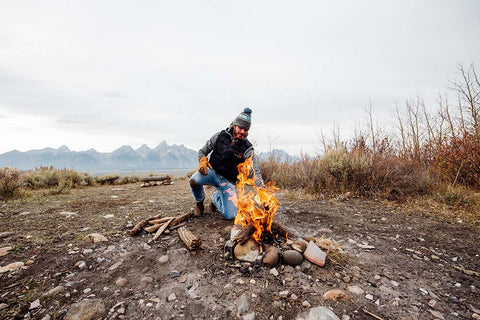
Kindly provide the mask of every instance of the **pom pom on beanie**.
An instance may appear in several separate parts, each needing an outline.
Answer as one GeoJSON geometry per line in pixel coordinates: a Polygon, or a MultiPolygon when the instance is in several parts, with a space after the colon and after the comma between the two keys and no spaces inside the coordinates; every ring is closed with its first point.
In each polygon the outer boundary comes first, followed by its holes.
{"type": "Polygon", "coordinates": [[[249,130],[251,125],[251,118],[252,110],[249,108],[247,107],[234,119],[233,124],[234,125],[238,126],[245,129],[245,130],[249,130]]]}

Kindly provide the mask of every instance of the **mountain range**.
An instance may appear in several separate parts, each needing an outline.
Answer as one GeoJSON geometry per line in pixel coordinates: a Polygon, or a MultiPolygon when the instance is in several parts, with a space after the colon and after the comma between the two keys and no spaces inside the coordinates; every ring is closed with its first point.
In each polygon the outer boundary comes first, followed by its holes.
{"type": "MultiPolygon", "coordinates": [[[[51,148],[46,148],[38,150],[32,150],[23,152],[16,150],[0,154],[0,167],[11,167],[21,170],[29,170],[43,166],[52,166],[56,168],[65,168],[92,172],[150,170],[171,169],[192,169],[198,167],[198,160],[197,151],[188,148],[183,145],[169,145],[164,141],[154,148],[150,148],[145,144],[135,150],[131,146],[125,145],[117,149],[110,153],[101,152],[91,149],[84,151],[72,151],[66,146],[62,146],[57,149],[51,148]]],[[[274,159],[278,161],[296,161],[296,157],[289,156],[285,151],[279,150],[274,150],[270,152],[257,154],[260,159],[274,159]]]]}

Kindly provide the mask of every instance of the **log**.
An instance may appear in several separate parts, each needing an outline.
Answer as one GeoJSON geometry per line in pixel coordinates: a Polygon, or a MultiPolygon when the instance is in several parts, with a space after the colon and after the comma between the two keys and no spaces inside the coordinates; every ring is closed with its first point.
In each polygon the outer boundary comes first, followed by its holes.
{"type": "Polygon", "coordinates": [[[185,227],[182,227],[178,229],[177,233],[180,238],[185,244],[189,250],[195,250],[201,247],[201,240],[185,227]]]}
{"type": "Polygon", "coordinates": [[[169,227],[172,227],[188,219],[194,215],[194,212],[190,212],[175,218],[174,219],[170,224],[169,227]]]}
{"type": "Polygon", "coordinates": [[[160,223],[157,223],[159,224],[155,224],[144,228],[142,229],[146,231],[146,232],[151,233],[157,230],[164,224],[160,223]]]}
{"type": "Polygon", "coordinates": [[[175,218],[170,218],[170,220],[169,220],[162,225],[157,231],[152,239],[152,241],[156,240],[165,230],[169,225],[175,218]]]}
{"type": "Polygon", "coordinates": [[[129,231],[130,236],[134,236],[139,233],[142,229],[144,227],[148,224],[148,221],[155,219],[159,219],[161,215],[162,214],[160,214],[153,217],[148,218],[141,221],[136,225],[129,231]]]}
{"type": "Polygon", "coordinates": [[[152,225],[161,224],[162,224],[167,221],[171,219],[173,217],[164,217],[164,218],[149,220],[148,223],[152,225]]]}
{"type": "Polygon", "coordinates": [[[144,182],[159,181],[171,180],[171,176],[167,175],[165,176],[154,176],[141,178],[140,181],[144,182]]]}
{"type": "Polygon", "coordinates": [[[254,226],[250,224],[247,224],[238,232],[232,240],[232,241],[234,245],[241,244],[242,244],[248,241],[251,236],[255,231],[256,230],[254,226]]]}
{"type": "Polygon", "coordinates": [[[292,239],[296,239],[303,238],[301,234],[299,232],[292,228],[284,226],[276,222],[272,222],[271,229],[272,233],[277,233],[282,236],[286,238],[292,239]]]}

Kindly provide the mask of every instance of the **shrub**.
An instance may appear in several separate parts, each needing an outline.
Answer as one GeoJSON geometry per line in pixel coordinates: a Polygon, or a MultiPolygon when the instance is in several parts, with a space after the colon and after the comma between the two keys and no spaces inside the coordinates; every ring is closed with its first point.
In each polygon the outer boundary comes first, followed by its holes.
{"type": "Polygon", "coordinates": [[[20,173],[18,170],[8,167],[4,167],[0,169],[0,200],[7,200],[15,197],[21,194],[23,187],[22,181],[20,177],[20,173]]]}

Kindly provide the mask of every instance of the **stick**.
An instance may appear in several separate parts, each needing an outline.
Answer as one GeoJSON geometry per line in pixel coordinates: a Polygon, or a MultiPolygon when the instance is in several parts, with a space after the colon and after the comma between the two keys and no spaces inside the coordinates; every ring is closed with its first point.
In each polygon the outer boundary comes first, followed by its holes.
{"type": "Polygon", "coordinates": [[[149,220],[148,223],[153,225],[157,224],[161,224],[171,219],[173,217],[164,217],[164,218],[149,220]]]}
{"type": "Polygon", "coordinates": [[[144,231],[151,233],[157,230],[164,224],[160,223],[157,223],[159,224],[155,224],[148,227],[146,227],[142,230],[146,230],[144,231]]]}
{"type": "Polygon", "coordinates": [[[170,220],[163,224],[157,231],[152,239],[152,241],[156,240],[163,232],[175,218],[170,218],[170,220]]]}
{"type": "Polygon", "coordinates": [[[161,215],[160,214],[153,217],[148,218],[141,221],[132,229],[129,232],[130,236],[134,236],[139,233],[141,229],[146,225],[147,225],[149,220],[155,219],[159,219],[161,215]]]}
{"type": "Polygon", "coordinates": [[[303,238],[301,234],[299,232],[292,228],[284,226],[276,222],[273,222],[271,226],[272,233],[274,232],[278,232],[280,235],[285,237],[288,235],[289,238],[303,238]]]}
{"type": "Polygon", "coordinates": [[[188,213],[175,218],[174,219],[170,224],[169,226],[172,227],[186,220],[194,215],[194,213],[192,212],[190,213],[188,213]]]}
{"type": "Polygon", "coordinates": [[[372,313],[365,309],[363,309],[363,312],[366,313],[366,314],[371,316],[379,320],[384,320],[384,319],[372,313]]]}
{"type": "Polygon", "coordinates": [[[458,266],[454,266],[456,265],[452,266],[456,269],[460,270],[466,273],[466,274],[480,276],[480,273],[475,271],[465,269],[458,266]]]}

